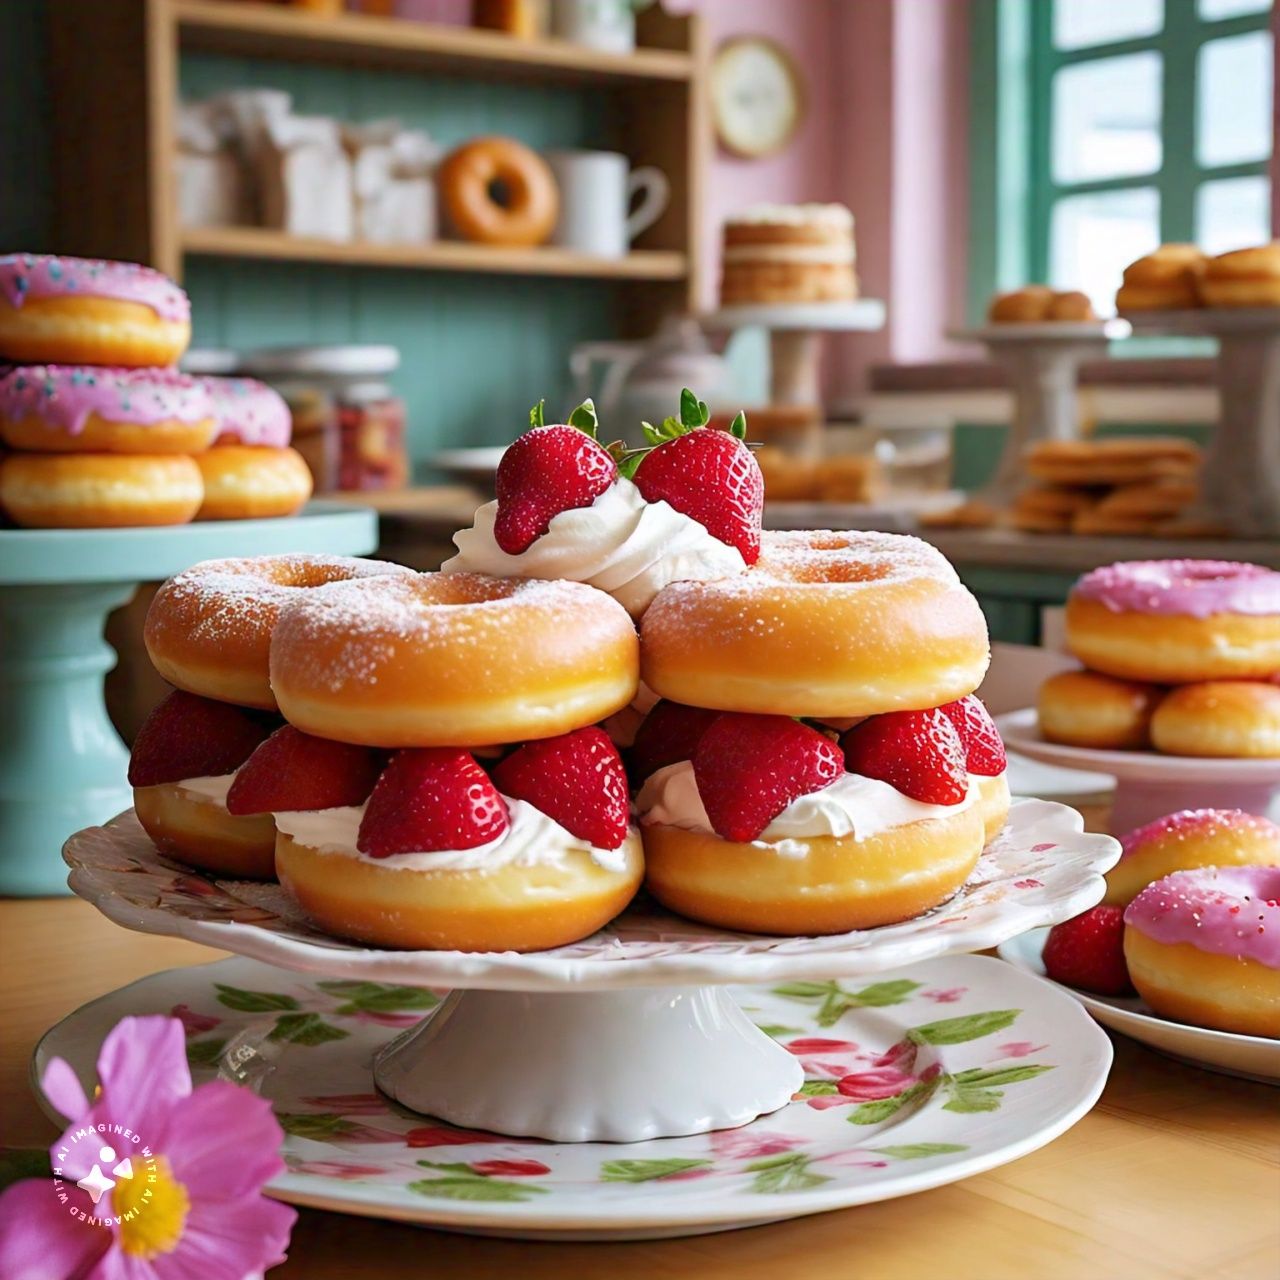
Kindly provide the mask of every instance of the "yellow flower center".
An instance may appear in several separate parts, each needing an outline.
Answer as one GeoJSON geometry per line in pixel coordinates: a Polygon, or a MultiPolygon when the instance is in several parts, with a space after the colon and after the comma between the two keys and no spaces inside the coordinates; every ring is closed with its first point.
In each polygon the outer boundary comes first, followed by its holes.
{"type": "Polygon", "coordinates": [[[135,1158],[133,1178],[119,1180],[111,1193],[114,1214],[120,1218],[119,1244],[124,1253],[148,1260],[173,1251],[181,1239],[190,1206],[190,1200],[185,1186],[174,1178],[168,1162],[162,1156],[135,1158]]]}

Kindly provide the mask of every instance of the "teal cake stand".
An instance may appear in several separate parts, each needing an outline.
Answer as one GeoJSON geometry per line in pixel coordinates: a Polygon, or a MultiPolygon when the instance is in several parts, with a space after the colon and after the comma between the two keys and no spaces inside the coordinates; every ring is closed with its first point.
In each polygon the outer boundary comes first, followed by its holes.
{"type": "Polygon", "coordinates": [[[100,824],[133,803],[126,777],[128,751],[107,717],[103,681],[117,657],[103,637],[107,614],[129,600],[141,582],[162,580],[204,559],[282,553],[367,554],[377,545],[377,517],[372,510],[315,500],[294,518],[192,524],[172,527],[89,530],[0,530],[0,895],[37,896],[67,893],[61,847],[69,835],[83,827],[100,824]]]}

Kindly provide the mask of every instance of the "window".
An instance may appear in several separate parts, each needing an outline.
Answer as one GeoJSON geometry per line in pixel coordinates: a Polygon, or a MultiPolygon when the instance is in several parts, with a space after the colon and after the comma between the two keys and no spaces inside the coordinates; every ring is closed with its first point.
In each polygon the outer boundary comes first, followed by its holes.
{"type": "Polygon", "coordinates": [[[1269,240],[1271,196],[1268,169],[1273,144],[1271,0],[977,0],[974,56],[975,227],[991,227],[994,243],[975,252],[974,301],[995,287],[1012,287],[1033,279],[1086,291],[1101,312],[1110,312],[1124,265],[1163,242],[1193,240],[1212,253],[1269,240]]]}

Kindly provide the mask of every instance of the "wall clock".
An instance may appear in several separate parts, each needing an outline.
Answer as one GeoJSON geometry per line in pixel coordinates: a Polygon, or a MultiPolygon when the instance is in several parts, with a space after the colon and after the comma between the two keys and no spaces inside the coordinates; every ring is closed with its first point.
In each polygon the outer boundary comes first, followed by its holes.
{"type": "Polygon", "coordinates": [[[711,97],[713,117],[718,138],[726,150],[751,159],[779,152],[795,134],[804,113],[804,95],[799,73],[790,55],[779,44],[765,37],[747,36],[728,40],[716,51],[711,70],[711,97]]]}

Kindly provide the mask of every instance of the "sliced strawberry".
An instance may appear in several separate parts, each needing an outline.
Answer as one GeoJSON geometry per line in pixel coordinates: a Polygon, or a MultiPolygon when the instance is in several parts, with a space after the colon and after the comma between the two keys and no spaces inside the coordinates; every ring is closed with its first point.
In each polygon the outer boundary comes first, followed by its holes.
{"type": "Polygon", "coordinates": [[[569,425],[538,426],[518,437],[502,456],[496,475],[497,512],[494,529],[495,538],[502,550],[511,555],[519,555],[547,530],[551,519],[560,512],[590,506],[617,478],[617,465],[611,454],[583,429],[569,425]]]}
{"type": "Polygon", "coordinates": [[[493,770],[493,780],[503,794],[530,804],[580,839],[605,850],[618,848],[626,838],[629,824],[629,794],[623,762],[610,739],[600,728],[589,727],[548,739],[529,742],[501,761],[493,770]]]}
{"type": "Polygon", "coordinates": [[[1124,908],[1112,905],[1100,905],[1052,928],[1045,943],[1042,956],[1046,974],[1056,982],[1102,995],[1122,995],[1133,991],[1123,951],[1124,908]]]}
{"type": "Polygon", "coordinates": [[[506,807],[492,782],[468,751],[455,748],[404,749],[395,755],[374,786],[358,832],[357,849],[372,857],[387,857],[404,853],[469,849],[495,840],[505,832],[509,823],[506,807]]]}
{"type": "Polygon", "coordinates": [[[966,754],[967,772],[985,777],[996,777],[1007,769],[1007,755],[998,729],[982,701],[974,694],[941,706],[939,710],[947,716],[956,730],[966,754]]]}
{"type": "Polygon", "coordinates": [[[249,815],[273,812],[308,811],[363,804],[369,796],[386,761],[386,754],[370,748],[310,736],[290,725],[284,725],[259,746],[239,770],[227,796],[226,807],[232,815],[249,815]]]}
{"type": "Polygon", "coordinates": [[[796,798],[821,790],[834,782],[845,772],[838,745],[817,731],[785,716],[728,713],[720,715],[703,733],[693,756],[694,774],[700,796],[714,831],[725,839],[741,842],[756,840],[772,820],[796,798]]]}
{"type": "Polygon", "coordinates": [[[637,731],[629,753],[631,776],[636,783],[641,783],[659,769],[683,760],[691,760],[702,734],[721,713],[713,710],[689,706],[664,699],[655,704],[637,731]]]}
{"type": "Polygon", "coordinates": [[[967,794],[967,773],[964,748],[951,720],[939,709],[920,711],[891,712],[873,716],[847,732],[841,739],[846,767],[850,772],[881,780],[913,799],[932,804],[949,805],[961,803],[967,794]]]}
{"type": "Polygon", "coordinates": [[[129,765],[128,780],[133,787],[144,787],[199,777],[221,776],[236,771],[280,722],[280,717],[175,690],[152,710],[137,733],[129,765]]]}

